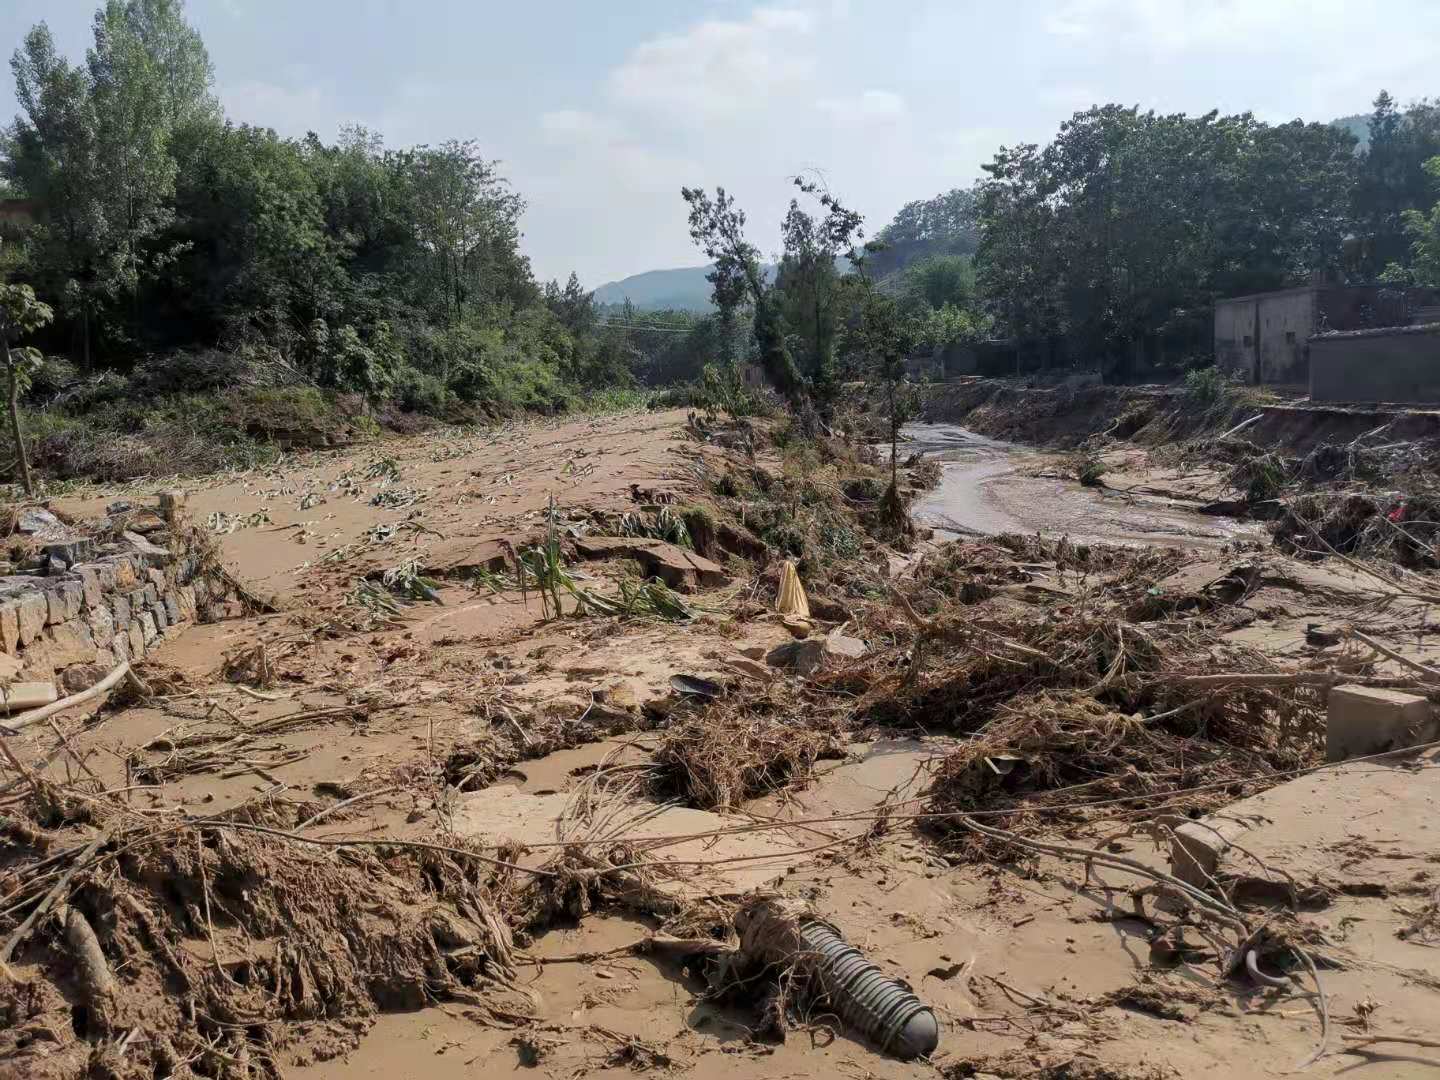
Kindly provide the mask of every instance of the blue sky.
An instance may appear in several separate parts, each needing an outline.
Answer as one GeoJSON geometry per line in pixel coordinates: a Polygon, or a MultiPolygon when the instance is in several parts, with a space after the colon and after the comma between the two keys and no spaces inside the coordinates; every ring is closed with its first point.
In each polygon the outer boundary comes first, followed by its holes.
{"type": "MultiPolygon", "coordinates": [[[[878,229],[904,202],[970,182],[999,144],[1045,140],[1073,110],[1113,100],[1167,111],[1252,110],[1264,120],[1321,119],[1363,111],[1382,85],[1403,101],[1440,93],[1440,0],[1386,0],[1383,17],[1353,0],[781,0],[758,6],[733,0],[544,0],[528,3],[475,0],[189,0],[189,12],[215,62],[218,92],[231,119],[332,138],[342,122],[364,123],[396,147],[456,137],[478,139],[527,199],[524,246],[541,278],[561,277],[574,268],[589,287],[633,272],[700,262],[688,238],[679,186],[726,184],[749,212],[753,239],[768,253],[777,245],[790,174],[815,168],[878,229]]],[[[29,26],[43,17],[68,55],[83,57],[96,0],[0,0],[0,44],[12,50],[29,26]]],[[[9,80],[0,90],[0,116],[14,114],[9,80]]]]}

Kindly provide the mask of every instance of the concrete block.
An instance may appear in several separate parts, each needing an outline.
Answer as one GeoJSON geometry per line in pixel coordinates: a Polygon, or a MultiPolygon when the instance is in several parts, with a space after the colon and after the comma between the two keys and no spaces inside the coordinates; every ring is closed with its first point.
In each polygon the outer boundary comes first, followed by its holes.
{"type": "Polygon", "coordinates": [[[1251,826],[1253,822],[1236,818],[1225,818],[1217,815],[1206,822],[1190,821],[1173,830],[1170,851],[1171,873],[1186,883],[1199,887],[1208,887],[1217,874],[1223,858],[1230,848],[1251,826]]]}
{"type": "Polygon", "coordinates": [[[36,591],[16,597],[18,624],[18,639],[21,646],[27,645],[43,632],[48,620],[49,610],[48,601],[44,593],[36,591]]]}
{"type": "Polygon", "coordinates": [[[80,583],[83,593],[83,601],[86,607],[93,607],[99,605],[102,601],[102,593],[100,579],[93,566],[89,564],[81,564],[72,568],[71,573],[72,578],[80,583]]]}
{"type": "Polygon", "coordinates": [[[138,618],[133,618],[129,625],[126,634],[129,644],[130,658],[137,660],[143,658],[146,652],[146,643],[144,638],[142,625],[138,618]]]}
{"type": "Polygon", "coordinates": [[[19,642],[19,604],[17,600],[0,602],[0,649],[9,654],[13,654],[18,650],[19,642]]]}
{"type": "Polygon", "coordinates": [[[0,688],[0,710],[13,713],[53,703],[59,698],[55,685],[49,682],[16,682],[0,688]]]}
{"type": "Polygon", "coordinates": [[[1334,687],[1329,694],[1326,736],[1327,760],[1333,762],[1352,757],[1370,755],[1421,743],[1435,738],[1436,722],[1434,711],[1425,697],[1394,690],[1364,686],[1349,685],[1334,687]]]}

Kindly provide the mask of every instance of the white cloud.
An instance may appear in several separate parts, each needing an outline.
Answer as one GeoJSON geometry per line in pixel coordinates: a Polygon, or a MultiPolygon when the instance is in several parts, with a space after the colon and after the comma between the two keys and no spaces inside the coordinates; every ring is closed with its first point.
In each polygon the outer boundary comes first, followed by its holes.
{"type": "Polygon", "coordinates": [[[810,82],[818,67],[816,58],[803,44],[816,25],[813,15],[798,8],[759,8],[744,20],[705,20],[678,34],[661,36],[639,44],[608,79],[611,98],[619,104],[679,119],[734,117],[761,108],[780,94],[810,82]]]}
{"type": "Polygon", "coordinates": [[[1270,51],[1298,37],[1307,37],[1316,25],[1341,18],[1355,19],[1356,9],[1336,0],[1107,0],[1067,0],[1042,23],[1050,34],[1100,43],[1138,44],[1167,53],[1223,44],[1237,52],[1270,51]]]}
{"type": "Polygon", "coordinates": [[[882,120],[893,120],[905,115],[907,110],[904,98],[893,91],[870,89],[850,97],[830,97],[821,99],[819,103],[821,110],[832,115],[836,120],[855,118],[863,121],[882,120]]]}

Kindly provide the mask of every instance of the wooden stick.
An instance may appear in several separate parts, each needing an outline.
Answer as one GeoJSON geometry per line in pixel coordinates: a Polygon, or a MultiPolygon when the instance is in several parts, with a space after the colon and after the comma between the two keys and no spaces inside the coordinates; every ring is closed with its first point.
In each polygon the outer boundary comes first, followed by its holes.
{"type": "Polygon", "coordinates": [[[108,838],[103,834],[92,841],[50,891],[0,948],[0,964],[9,962],[14,950],[24,939],[39,920],[67,890],[70,882],[80,869],[85,866],[108,838]]]}
{"type": "Polygon", "coordinates": [[[104,678],[87,690],[42,707],[20,715],[7,721],[7,726],[19,730],[40,722],[55,714],[83,704],[105,694],[129,674],[130,666],[128,661],[123,661],[104,678]]]}
{"type": "Polygon", "coordinates": [[[1406,657],[1387,647],[1374,639],[1350,626],[1347,631],[1348,635],[1361,642],[1388,658],[1422,674],[1432,681],[1440,682],[1440,670],[1406,657]]]}

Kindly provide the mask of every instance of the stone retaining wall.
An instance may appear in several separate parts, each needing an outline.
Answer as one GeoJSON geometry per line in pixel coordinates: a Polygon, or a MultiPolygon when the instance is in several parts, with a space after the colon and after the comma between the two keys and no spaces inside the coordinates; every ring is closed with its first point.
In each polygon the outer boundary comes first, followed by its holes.
{"type": "Polygon", "coordinates": [[[105,522],[95,523],[97,534],[50,538],[25,573],[0,576],[0,683],[53,684],[61,695],[86,689],[122,660],[138,660],[164,638],[190,622],[207,622],[244,613],[225,576],[198,551],[195,535],[183,518],[180,495],[163,493],[157,510],[121,505],[105,522]]]}

